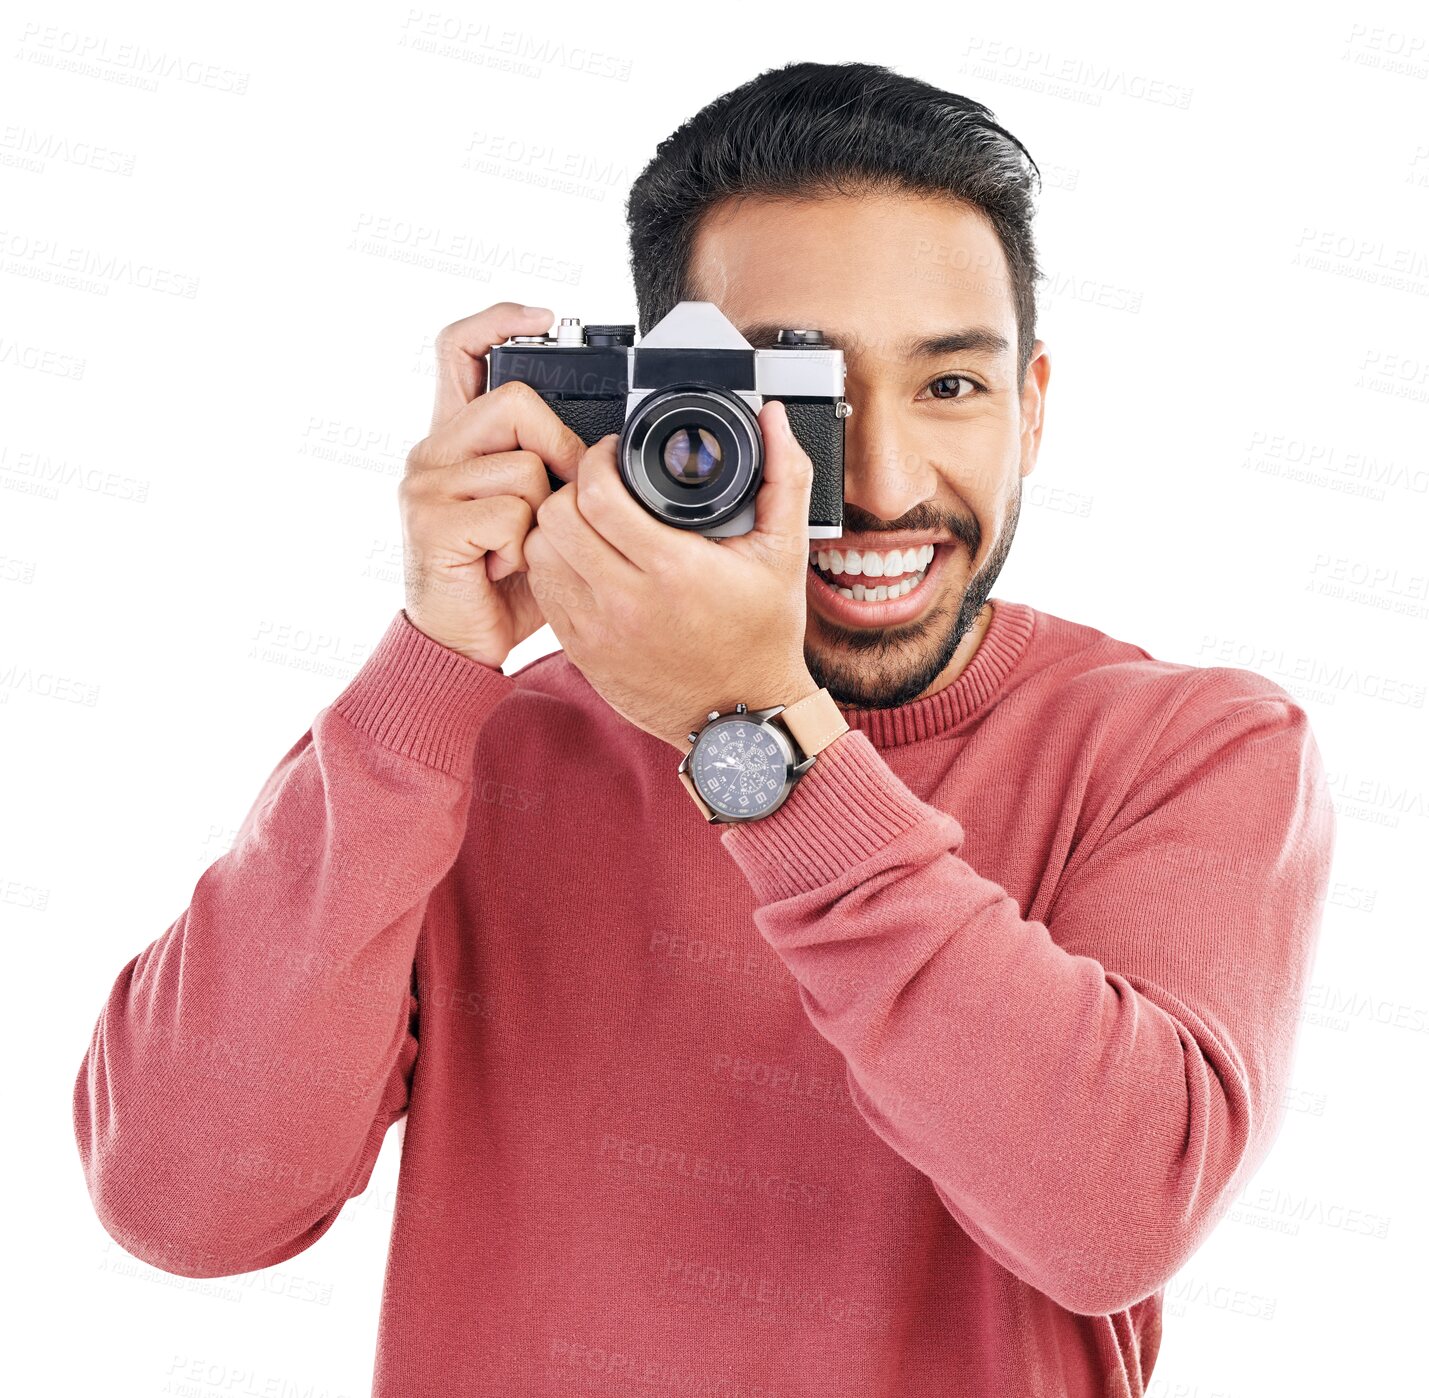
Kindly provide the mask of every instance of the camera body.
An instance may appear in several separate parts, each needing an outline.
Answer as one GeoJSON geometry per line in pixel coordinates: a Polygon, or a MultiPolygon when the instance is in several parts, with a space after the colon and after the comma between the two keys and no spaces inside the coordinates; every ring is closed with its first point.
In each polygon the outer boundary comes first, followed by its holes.
{"type": "MultiPolygon", "coordinates": [[[[763,476],[764,444],[756,414],[767,398],[783,400],[794,435],[814,465],[808,528],[811,538],[838,538],[842,532],[845,420],[853,410],[843,397],[845,370],[842,350],[827,347],[819,330],[780,329],[775,347],[754,349],[712,301],[682,301],[636,344],[634,325],[584,325],[576,318],[561,318],[554,334],[515,337],[489,351],[489,387],[516,380],[529,384],[588,446],[611,433],[619,433],[617,456],[622,481],[637,501],[662,522],[715,538],[746,534],[754,527],[754,499],[763,476]]],[[[565,483],[548,471],[553,489],[565,483]]]]}

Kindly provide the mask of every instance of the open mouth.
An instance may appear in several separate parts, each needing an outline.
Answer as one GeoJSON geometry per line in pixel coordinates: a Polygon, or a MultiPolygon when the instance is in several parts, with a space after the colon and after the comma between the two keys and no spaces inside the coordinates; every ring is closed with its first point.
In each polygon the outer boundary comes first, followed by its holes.
{"type": "Polygon", "coordinates": [[[855,600],[882,601],[900,598],[912,591],[924,580],[936,551],[934,545],[927,544],[903,549],[872,551],[821,549],[811,553],[810,566],[828,585],[844,597],[855,600]]]}
{"type": "Polygon", "coordinates": [[[822,547],[811,548],[807,592],[810,607],[832,622],[854,627],[889,627],[905,623],[921,615],[938,590],[933,582],[957,545],[947,542],[915,544],[891,549],[875,550],[822,547]]]}

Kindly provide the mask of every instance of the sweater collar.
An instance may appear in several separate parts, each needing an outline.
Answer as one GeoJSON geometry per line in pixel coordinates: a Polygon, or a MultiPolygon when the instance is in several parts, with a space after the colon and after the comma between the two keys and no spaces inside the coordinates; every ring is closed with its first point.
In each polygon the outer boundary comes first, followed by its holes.
{"type": "Polygon", "coordinates": [[[948,731],[984,707],[993,698],[1025,650],[1035,625],[1035,612],[1029,605],[990,597],[993,616],[970,662],[951,684],[934,693],[893,708],[871,709],[838,705],[849,727],[865,732],[876,748],[888,748],[935,737],[948,731]]]}

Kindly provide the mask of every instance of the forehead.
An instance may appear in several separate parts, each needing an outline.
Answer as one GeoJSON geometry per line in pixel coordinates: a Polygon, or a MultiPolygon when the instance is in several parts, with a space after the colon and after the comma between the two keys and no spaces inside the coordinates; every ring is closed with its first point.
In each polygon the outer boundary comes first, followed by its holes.
{"type": "Polygon", "coordinates": [[[846,338],[851,359],[863,343],[874,349],[879,341],[977,323],[1002,331],[1011,344],[1016,338],[1015,306],[1006,259],[992,226],[980,211],[952,200],[899,193],[810,199],[742,197],[724,201],[704,215],[695,234],[688,284],[692,298],[714,301],[737,326],[766,321],[814,326],[846,338]]]}

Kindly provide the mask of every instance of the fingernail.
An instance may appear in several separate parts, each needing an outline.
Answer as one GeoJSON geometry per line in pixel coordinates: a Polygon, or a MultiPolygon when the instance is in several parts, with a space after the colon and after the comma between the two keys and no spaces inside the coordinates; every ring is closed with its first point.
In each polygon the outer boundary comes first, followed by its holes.
{"type": "Polygon", "coordinates": [[[540,306],[524,305],[521,308],[523,312],[531,314],[539,313],[550,314],[549,308],[540,306]]]}

